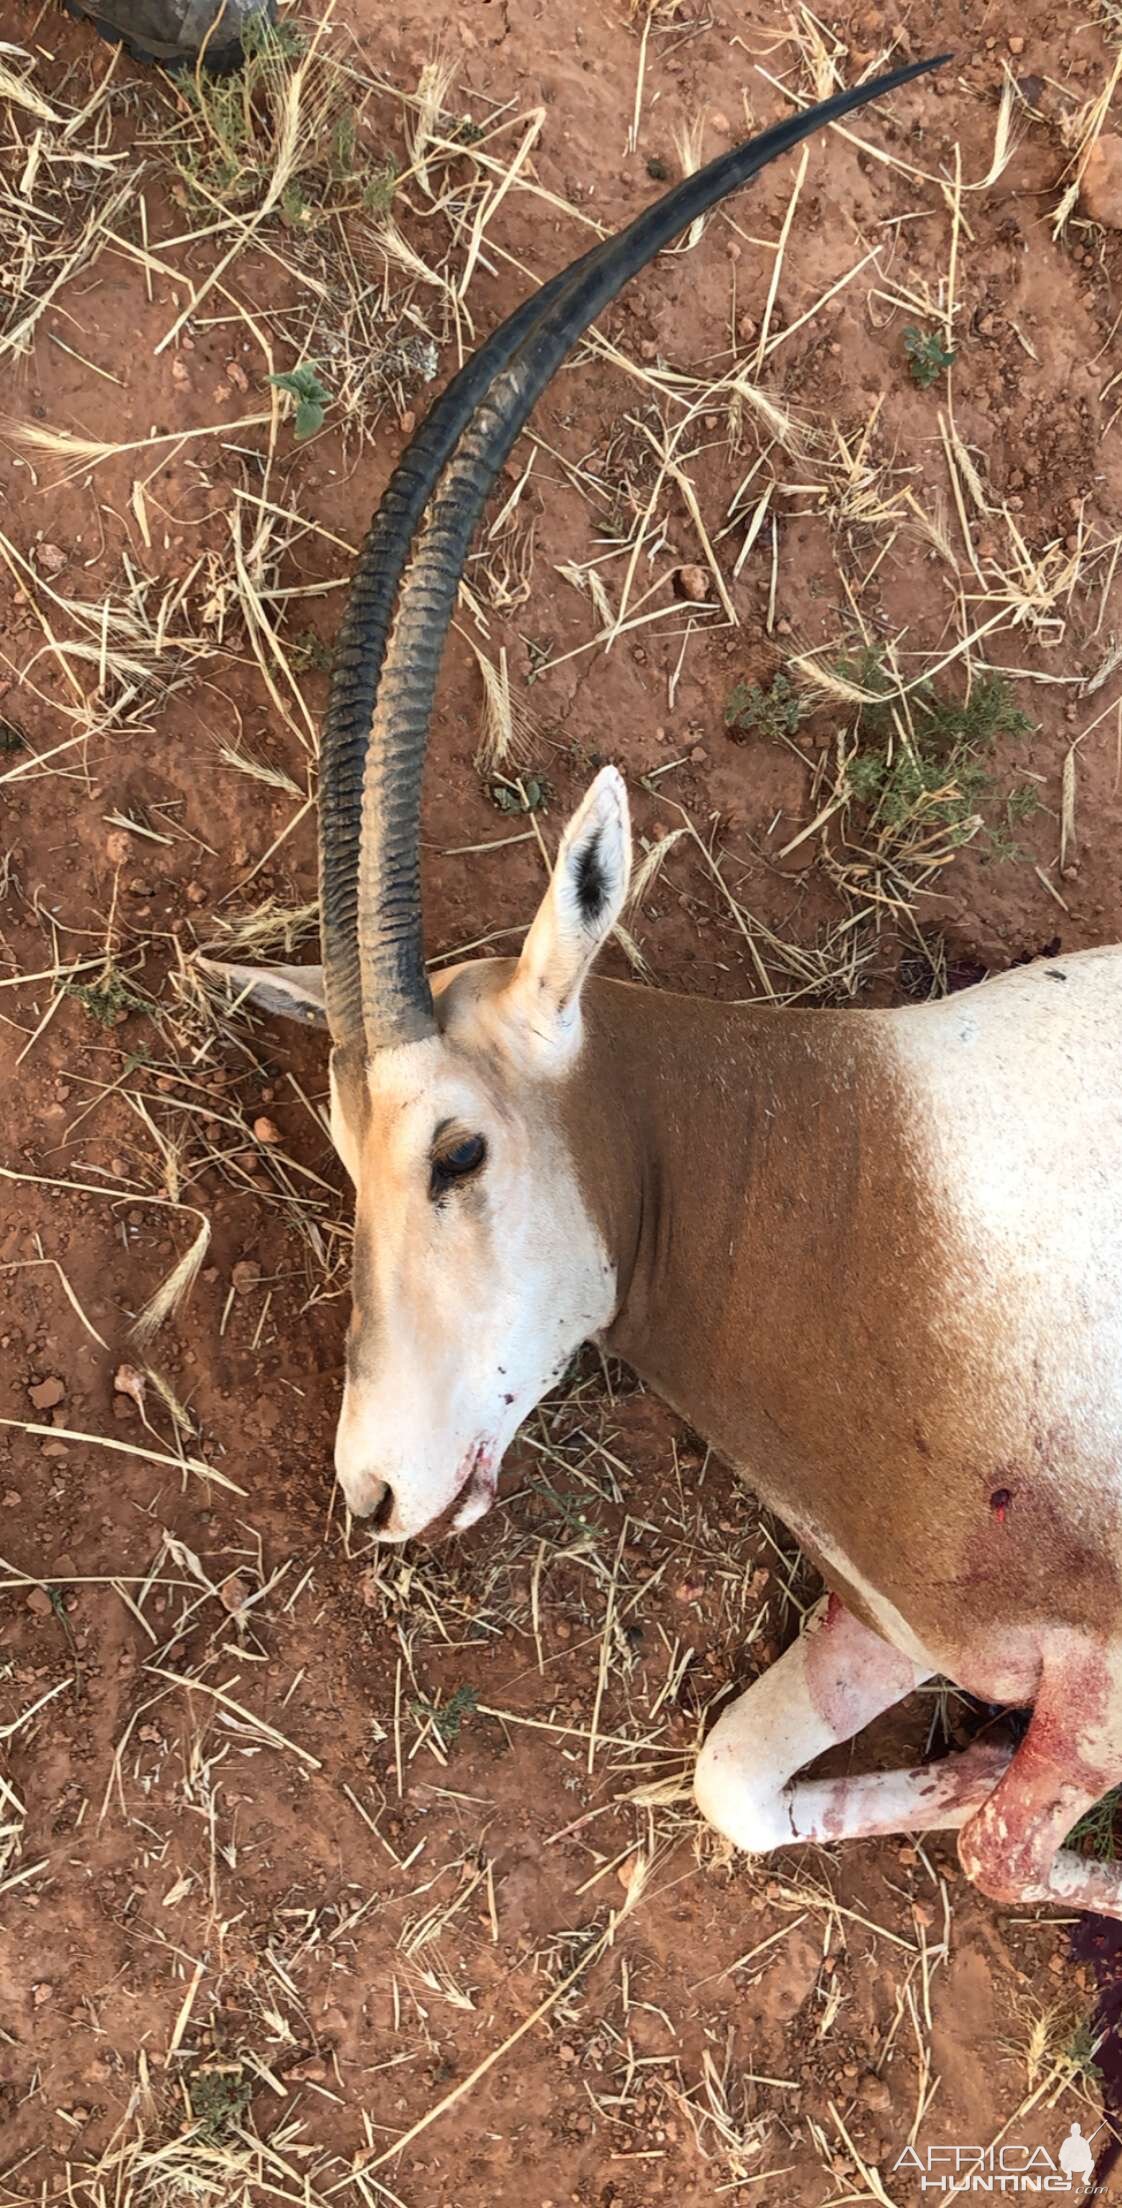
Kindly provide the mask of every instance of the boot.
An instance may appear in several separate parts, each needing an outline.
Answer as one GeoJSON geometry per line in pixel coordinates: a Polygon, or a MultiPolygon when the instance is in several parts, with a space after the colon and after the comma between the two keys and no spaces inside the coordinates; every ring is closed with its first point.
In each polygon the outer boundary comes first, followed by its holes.
{"type": "Polygon", "coordinates": [[[158,63],[172,70],[195,66],[202,50],[204,67],[212,73],[226,73],[242,63],[242,32],[251,19],[275,20],[275,0],[63,0],[69,14],[88,21],[105,40],[121,43],[136,61],[158,63]]]}

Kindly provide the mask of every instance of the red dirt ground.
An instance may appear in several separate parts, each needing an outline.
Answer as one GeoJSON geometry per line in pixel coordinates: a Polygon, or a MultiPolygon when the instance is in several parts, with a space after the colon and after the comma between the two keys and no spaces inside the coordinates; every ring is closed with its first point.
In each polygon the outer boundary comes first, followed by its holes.
{"type": "MultiPolygon", "coordinates": [[[[268,695],[238,605],[154,711],[36,764],[76,732],[64,709],[97,690],[98,666],[53,655],[43,630],[59,609],[10,562],[0,572],[0,715],[25,745],[0,759],[0,1055],[5,1093],[0,1276],[0,1806],[15,1845],[0,1890],[0,2201],[403,2200],[411,2208],[623,2208],[730,2197],[772,2208],[919,2194],[894,2164],[907,2142],[1045,2142],[1100,2115],[1051,2063],[1091,2017],[1094,1977],[1047,1912],[1001,1913],[965,1885],[948,1844],[874,1844],[748,1866],[699,1832],[684,1792],[701,1713],[773,1656],[793,1629],[791,1546],[666,1411],[592,1356],[512,1453],[493,1518],[439,1553],[390,1557],[346,1536],[330,1485],[346,1308],[347,1193],[323,1129],[324,1051],[314,1037],[195,1025],[171,986],[180,957],[267,895],[296,906],[315,896],[314,833],[289,793],[221,763],[232,742],[305,787],[300,708],[268,695]],[[113,1387],[120,1364],[144,1365],[129,1325],[194,1234],[201,1212],[212,1231],[201,1279],[144,1354],[187,1417],[184,1471],[156,1378],[138,1403],[113,1387]],[[361,2175],[554,1993],[627,1898],[631,1912],[545,2018],[399,2157],[361,2175]],[[51,976],[80,957],[94,982],[108,934],[135,991],[105,1027],[51,976]]],[[[845,629],[837,524],[787,465],[773,634],[770,556],[748,559],[732,590],[740,627],[695,627],[668,702],[683,635],[656,624],[525,679],[593,634],[590,602],[555,571],[594,552],[595,508],[555,456],[646,497],[654,393],[599,354],[563,373],[535,417],[534,566],[526,604],[487,612],[489,656],[505,646],[550,794],[547,843],[601,759],[627,772],[642,838],[713,816],[743,905],[781,936],[809,945],[841,912],[824,867],[776,857],[810,815],[810,770],[837,724],[820,715],[802,748],[726,734],[727,693],[845,629]]],[[[1014,158],[994,185],[964,198],[954,396],[958,431],[1033,548],[1122,530],[1122,447],[1109,386],[1122,367],[1120,232],[1075,219],[1061,243],[1050,232],[1068,154],[1061,123],[1106,83],[1116,49],[1076,8],[918,2],[902,19],[871,6],[829,18],[855,72],[876,53],[954,46],[955,66],[862,123],[860,137],[931,172],[986,177],[1005,65],[1021,81],[1014,158]]],[[[786,23],[720,1],[655,15],[636,153],[626,153],[642,26],[619,5],[501,0],[383,10],[347,0],[331,42],[363,76],[362,148],[405,167],[400,103],[441,37],[457,71],[454,114],[546,107],[532,175],[610,228],[653,196],[651,162],[677,174],[674,125],[700,113],[705,154],[782,107],[757,65],[792,72],[786,23]]],[[[1121,936],[1118,674],[1084,697],[1122,621],[1105,560],[1059,607],[991,640],[1036,730],[999,750],[997,777],[1032,777],[1042,803],[1003,862],[978,838],[919,906],[954,975],[1121,936]],[[1064,756],[1105,707],[1075,759],[1075,839],[1057,872],[1064,756]]],[[[119,61],[102,149],[146,161],[146,232],[163,275],[113,245],[50,305],[3,386],[7,414],[89,436],[138,440],[259,414],[265,363],[226,293],[213,292],[174,348],[154,350],[217,256],[170,188],[153,146],[160,81],[119,61]]],[[[3,534],[62,597],[97,602],[131,564],[163,594],[212,554],[189,599],[227,572],[235,493],[260,481],[260,427],[108,460],[72,482],[0,432],[3,534]]],[[[495,812],[475,772],[481,689],[462,614],[443,679],[426,796],[426,926],[433,955],[524,928],[543,878],[533,830],[495,812]]],[[[908,381],[895,316],[862,274],[793,337],[768,381],[805,418],[855,434],[883,394],[877,450],[954,532],[935,394],[908,381]]],[[[787,162],[634,285],[601,327],[634,363],[720,364],[744,314],[758,321],[794,173],[787,162]]],[[[814,144],[777,298],[787,325],[879,242],[882,283],[937,286],[948,265],[947,201],[836,136],[814,144]]],[[[736,996],[756,986],[743,940],[690,847],[676,847],[632,926],[659,985],[736,996]]],[[[270,496],[353,546],[404,437],[392,405],[364,440],[354,420],[298,447],[282,428],[270,496]]],[[[588,235],[547,202],[513,190],[494,219],[468,302],[479,335],[588,235]]],[[[928,662],[958,634],[939,561],[914,531],[893,541],[877,582],[876,628],[928,662]]],[[[108,67],[107,49],[59,14],[6,0],[0,30],[35,58],[39,92],[79,108],[108,67]]],[[[239,256],[235,285],[287,369],[307,295],[265,249],[239,256]]],[[[331,638],[348,560],[333,535],[301,535],[283,560],[281,586],[314,587],[289,624],[331,638]]],[[[712,418],[690,472],[711,525],[758,449],[712,418]]],[[[900,996],[915,942],[887,926],[873,947],[864,994],[900,996]]],[[[924,1746],[930,1704],[860,1752],[924,1746]]],[[[671,503],[671,538],[682,561],[700,557],[688,510],[671,503]]],[[[331,301],[309,349],[332,384],[331,301]]],[[[314,664],[300,678],[314,717],[326,687],[314,664]]],[[[442,379],[457,350],[434,310],[442,379]]],[[[116,220],[119,239],[142,237],[136,204],[116,220]]]]}

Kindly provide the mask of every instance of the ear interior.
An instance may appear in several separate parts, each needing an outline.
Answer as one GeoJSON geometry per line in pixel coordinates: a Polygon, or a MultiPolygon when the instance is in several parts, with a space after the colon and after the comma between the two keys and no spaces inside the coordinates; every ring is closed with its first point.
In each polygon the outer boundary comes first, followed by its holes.
{"type": "Polygon", "coordinates": [[[547,891],[527,937],[511,987],[521,1009],[536,1025],[545,1011],[562,1024],[575,1020],[581,988],[590,966],[618,919],[626,899],[631,867],[631,834],[626,788],[619,772],[612,766],[601,770],[565,831],[547,891]]]}
{"type": "Polygon", "coordinates": [[[223,984],[232,1005],[252,1005],[270,1015],[296,1020],[302,1024],[327,1027],[323,966],[260,966],[200,958],[197,962],[203,972],[223,984]]]}

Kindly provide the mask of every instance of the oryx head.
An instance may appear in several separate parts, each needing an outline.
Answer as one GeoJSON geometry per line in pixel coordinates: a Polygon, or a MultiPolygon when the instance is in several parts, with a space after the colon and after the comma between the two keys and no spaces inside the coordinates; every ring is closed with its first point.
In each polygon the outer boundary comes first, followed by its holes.
{"type": "Polygon", "coordinates": [[[724,194],[814,129],[932,66],[923,62],[838,96],[715,160],[544,287],[499,329],[439,398],[393,474],[361,553],[339,643],[321,751],[319,800],[322,969],[225,969],[236,987],[270,1009],[326,1020],[330,1031],[332,1140],[356,1188],[353,1306],[335,1464],[348,1504],[387,1540],[402,1540],[439,1522],[462,1529],[488,1509],[507,1443],[583,1339],[609,1325],[618,1301],[615,1271],[585,1191],[591,1161],[574,1157],[563,1100],[582,1048],[581,991],[591,963],[618,917],[628,883],[630,848],[626,791],[614,768],[601,772],[563,837],[552,879],[518,961],[459,967],[431,989],[423,958],[419,871],[421,776],[437,670],[472,534],[489,491],[536,399],[575,341],[638,268],[724,194]]]}

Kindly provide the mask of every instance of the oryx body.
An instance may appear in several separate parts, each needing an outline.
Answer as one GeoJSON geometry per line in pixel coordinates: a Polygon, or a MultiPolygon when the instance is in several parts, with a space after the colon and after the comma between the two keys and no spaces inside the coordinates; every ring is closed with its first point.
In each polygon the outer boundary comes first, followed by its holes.
{"type": "Polygon", "coordinates": [[[627,894],[631,840],[622,778],[605,768],[564,835],[550,887],[518,961],[463,965],[430,989],[422,961],[417,863],[421,766],[437,661],[474,520],[522,419],[567,346],[640,259],[775,149],[775,138],[704,171],[521,308],[440,399],[392,481],[362,556],[339,655],[322,753],[321,840],[324,969],[232,972],[241,989],[331,1025],[332,1135],[356,1188],[354,1304],[336,1464],[348,1503],[388,1540],[470,1523],[490,1505],[504,1449],[583,1338],[594,1335],[620,1355],[747,1477],[815,1559],[833,1593],[824,1615],[719,1721],[700,1754],[697,1795],[707,1815],[742,1846],[959,1825],[965,1866],[991,1894],[1122,1911],[1122,1874],[1060,1847],[1071,1825],[1122,1773],[1122,950],[1056,958],[939,1003],[887,1011],[778,1011],[682,998],[588,976],[627,894]],[[822,1782],[793,1775],[938,1670],[987,1700],[1034,1705],[1020,1749],[987,1744],[917,1770],[822,1782]]]}

